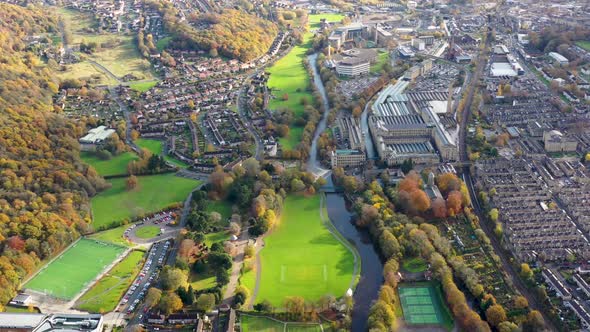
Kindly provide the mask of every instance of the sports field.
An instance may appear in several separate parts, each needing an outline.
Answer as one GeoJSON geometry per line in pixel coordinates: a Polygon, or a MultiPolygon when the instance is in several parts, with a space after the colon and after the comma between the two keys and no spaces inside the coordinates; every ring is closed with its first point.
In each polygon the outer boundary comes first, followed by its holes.
{"type": "Polygon", "coordinates": [[[95,229],[104,229],[109,227],[113,222],[117,222],[127,218],[131,218],[146,213],[160,210],[173,203],[184,201],[190,192],[199,185],[200,181],[178,177],[171,173],[147,176],[137,176],[138,184],[136,189],[129,191],[126,188],[126,178],[118,178],[110,180],[112,187],[102,192],[91,199],[93,219],[93,225],[95,229]]]}
{"type": "MultiPolygon", "coordinates": [[[[240,325],[243,332],[281,332],[285,331],[294,332],[316,332],[324,331],[319,323],[310,323],[284,322],[271,319],[266,317],[254,316],[242,314],[240,317],[240,325]]],[[[328,329],[326,326],[326,332],[328,329]]]]}
{"type": "MultiPolygon", "coordinates": [[[[313,36],[312,32],[306,32],[303,37],[303,42],[299,45],[295,45],[290,52],[273,64],[267,71],[270,75],[267,85],[271,90],[274,97],[270,99],[269,108],[273,110],[281,108],[288,108],[292,110],[297,118],[302,116],[304,108],[301,102],[302,97],[312,101],[312,94],[306,90],[310,87],[310,78],[304,64],[307,50],[311,47],[313,36]],[[284,95],[288,96],[287,100],[282,99],[284,95]]],[[[288,137],[282,138],[280,140],[281,145],[288,149],[294,149],[300,141],[303,129],[292,126],[288,137]]],[[[321,18],[326,18],[331,22],[340,21],[343,17],[342,15],[332,14],[315,14],[309,16],[310,25],[313,27],[319,24],[321,18]]]]}
{"type": "MultiPolygon", "coordinates": [[[[309,197],[291,195],[285,199],[281,220],[265,239],[265,246],[260,253],[261,257],[261,278],[256,303],[267,300],[277,307],[282,309],[286,296],[301,296],[307,301],[316,301],[323,295],[330,294],[339,298],[344,295],[350,285],[354,268],[354,261],[353,254],[336,239],[322,223],[319,213],[320,203],[320,195],[309,197]]],[[[256,272],[254,268],[245,274],[240,281],[252,291],[256,283],[256,272]]]]}
{"type": "Polygon", "coordinates": [[[138,158],[136,154],[132,152],[125,152],[108,160],[103,160],[97,157],[94,153],[90,152],[82,152],[81,157],[82,161],[94,167],[97,172],[102,176],[108,176],[117,175],[128,174],[127,167],[129,163],[133,160],[137,160],[138,158]]]}
{"type": "Polygon", "coordinates": [[[123,247],[87,239],[82,239],[42,269],[35,277],[25,284],[23,288],[29,289],[45,293],[52,296],[68,300],[76,296],[80,291],[109,265],[125,250],[123,247]]]}
{"type": "Polygon", "coordinates": [[[434,283],[414,283],[410,284],[400,284],[398,287],[398,292],[403,312],[404,319],[408,324],[423,325],[439,325],[448,328],[452,327],[452,319],[447,308],[443,301],[442,295],[440,292],[439,285],[434,283]]]}
{"type": "Polygon", "coordinates": [[[144,255],[143,251],[132,251],[120,262],[116,265],[104,276],[87,292],[77,301],[76,308],[87,311],[99,313],[100,312],[108,312],[115,309],[119,301],[137,275],[141,267],[140,263],[144,255]]]}

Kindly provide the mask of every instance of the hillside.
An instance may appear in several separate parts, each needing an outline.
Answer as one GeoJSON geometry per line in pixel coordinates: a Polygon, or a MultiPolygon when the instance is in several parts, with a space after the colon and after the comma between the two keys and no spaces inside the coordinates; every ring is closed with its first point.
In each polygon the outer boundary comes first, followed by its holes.
{"type": "Polygon", "coordinates": [[[75,138],[83,134],[83,129],[54,113],[51,96],[57,89],[59,83],[40,59],[27,49],[30,40],[48,38],[49,34],[57,31],[57,19],[51,14],[31,6],[26,8],[0,3],[0,161],[0,281],[0,303],[5,304],[13,296],[21,280],[35,269],[40,261],[48,258],[65,247],[89,227],[85,220],[89,220],[88,212],[88,195],[92,195],[106,184],[94,171],[79,161],[79,146],[75,138]]]}

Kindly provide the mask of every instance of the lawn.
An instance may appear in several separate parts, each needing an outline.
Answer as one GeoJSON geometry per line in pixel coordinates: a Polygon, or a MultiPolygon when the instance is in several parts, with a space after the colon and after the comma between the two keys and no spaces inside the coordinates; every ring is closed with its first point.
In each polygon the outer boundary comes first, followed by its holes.
{"type": "Polygon", "coordinates": [[[577,40],[576,45],[588,51],[590,51],[590,41],[578,41],[577,40]]]}
{"type": "Polygon", "coordinates": [[[127,169],[128,164],[133,160],[137,160],[138,156],[132,152],[125,152],[119,155],[115,156],[108,160],[103,160],[97,157],[94,153],[90,152],[81,152],[81,159],[86,163],[94,167],[97,172],[102,176],[107,176],[128,174],[127,169]]]}
{"type": "Polygon", "coordinates": [[[152,87],[156,86],[158,82],[156,81],[148,81],[144,82],[137,82],[129,84],[129,87],[133,90],[140,92],[145,92],[152,88],[152,87]]]}
{"type": "Polygon", "coordinates": [[[414,325],[439,325],[444,327],[448,330],[452,330],[453,322],[450,312],[445,303],[441,292],[440,285],[436,282],[419,282],[417,283],[406,283],[398,285],[398,291],[404,318],[407,324],[414,325]]]}
{"type": "MultiPolygon", "coordinates": [[[[339,297],[343,296],[350,285],[354,268],[353,254],[336,239],[322,223],[319,213],[320,201],[320,195],[310,197],[298,196],[289,196],[285,199],[283,212],[280,221],[276,227],[265,239],[265,248],[260,252],[262,273],[259,292],[256,299],[256,303],[266,300],[270,301],[274,306],[282,307],[287,296],[301,296],[307,301],[316,301],[323,295],[329,294],[339,297]]],[[[256,272],[253,270],[246,273],[242,281],[250,290],[254,289],[256,272]]]]}
{"type": "Polygon", "coordinates": [[[207,202],[207,206],[206,211],[210,213],[212,212],[216,212],[220,213],[223,219],[225,220],[231,217],[232,213],[232,204],[229,202],[225,200],[213,201],[215,200],[211,200],[207,202]]]}
{"type": "Polygon", "coordinates": [[[158,50],[159,51],[163,51],[168,45],[172,39],[172,37],[164,37],[156,42],[156,47],[158,50]]]}
{"type": "MultiPolygon", "coordinates": [[[[260,316],[254,316],[242,314],[240,317],[240,325],[243,332],[281,332],[285,331],[300,332],[298,331],[305,332],[324,331],[320,324],[308,323],[295,323],[293,322],[285,323],[260,316]]],[[[327,326],[324,327],[328,330],[327,326]]]]}
{"type": "Polygon", "coordinates": [[[311,28],[318,28],[320,25],[320,21],[321,19],[325,19],[329,22],[340,22],[344,18],[344,14],[332,13],[324,13],[322,14],[310,14],[308,20],[309,23],[311,28]]]}
{"type": "Polygon", "coordinates": [[[125,246],[129,246],[130,243],[125,239],[123,237],[125,230],[131,226],[129,225],[121,225],[121,226],[111,229],[93,234],[88,237],[100,241],[112,243],[125,246]]]}
{"type": "MultiPolygon", "coordinates": [[[[160,140],[150,139],[139,139],[134,142],[141,148],[149,150],[153,154],[163,155],[163,148],[164,142],[160,140]]],[[[187,164],[177,159],[167,155],[164,155],[164,159],[170,163],[176,166],[183,168],[188,166],[187,164]]]]}
{"type": "Polygon", "coordinates": [[[138,228],[135,232],[135,234],[138,238],[145,239],[150,239],[156,236],[160,233],[160,228],[156,226],[150,225],[146,226],[142,226],[138,228]]]}
{"type": "Polygon", "coordinates": [[[144,254],[142,251],[133,251],[120,262],[104,276],[87,292],[78,300],[76,307],[82,310],[93,312],[109,312],[115,309],[119,301],[139,272],[144,254]]]}
{"type": "Polygon", "coordinates": [[[192,284],[193,289],[197,291],[212,288],[216,286],[217,285],[216,280],[216,278],[214,274],[206,273],[202,273],[198,274],[194,273],[190,274],[189,282],[191,286],[192,284]]]}
{"type": "Polygon", "coordinates": [[[173,203],[184,201],[190,192],[198,186],[201,182],[190,179],[178,177],[171,173],[165,174],[146,176],[139,176],[137,188],[130,191],[126,190],[126,178],[118,178],[110,180],[112,187],[102,192],[91,199],[93,219],[93,225],[95,229],[104,229],[109,227],[113,222],[117,222],[126,218],[129,219],[143,214],[160,210],[168,206],[173,203]]]}
{"type": "Polygon", "coordinates": [[[123,247],[87,239],[81,239],[77,243],[46,266],[33,278],[25,284],[23,288],[47,293],[49,295],[68,300],[74,297],[124,251],[123,247]]]}
{"type": "MultiPolygon", "coordinates": [[[[295,45],[288,54],[274,63],[267,71],[270,75],[267,84],[274,97],[270,99],[269,108],[273,110],[281,108],[290,108],[294,113],[296,118],[303,115],[304,108],[301,102],[302,97],[312,101],[312,94],[307,90],[310,86],[310,78],[304,64],[304,60],[307,56],[306,54],[312,43],[313,35],[311,32],[306,32],[303,37],[303,42],[299,45],[295,45]],[[288,96],[287,100],[282,99],[284,95],[288,96]]],[[[288,137],[280,140],[281,145],[287,149],[293,149],[300,142],[303,129],[292,126],[288,137]]],[[[340,21],[343,17],[342,15],[328,14],[319,14],[315,15],[309,15],[309,21],[312,27],[319,25],[320,19],[325,17],[330,21],[340,21]]]]}
{"type": "Polygon", "coordinates": [[[412,258],[407,258],[403,260],[402,264],[402,268],[407,271],[412,273],[416,273],[425,271],[427,268],[427,264],[425,260],[419,257],[414,257],[412,258]]]}
{"type": "Polygon", "coordinates": [[[224,231],[220,231],[220,232],[206,234],[204,242],[209,248],[214,243],[219,242],[223,242],[227,240],[229,240],[230,237],[228,233],[224,231]]]}
{"type": "Polygon", "coordinates": [[[80,62],[66,65],[64,71],[57,71],[57,77],[62,80],[67,79],[76,79],[83,80],[87,82],[91,85],[114,85],[118,82],[100,70],[93,64],[87,61],[82,61],[80,62]]]}
{"type": "Polygon", "coordinates": [[[379,51],[378,53],[377,62],[371,65],[370,70],[372,74],[376,73],[380,73],[383,68],[383,65],[389,61],[389,53],[386,51],[379,51]]]}

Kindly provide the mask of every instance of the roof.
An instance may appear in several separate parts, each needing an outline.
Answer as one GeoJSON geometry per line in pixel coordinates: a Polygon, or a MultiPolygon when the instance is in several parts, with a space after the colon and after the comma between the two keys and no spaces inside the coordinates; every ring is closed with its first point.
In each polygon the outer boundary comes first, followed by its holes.
{"type": "Polygon", "coordinates": [[[38,326],[42,322],[46,316],[45,314],[27,313],[0,313],[0,328],[34,328],[38,326]]]}
{"type": "Polygon", "coordinates": [[[493,62],[491,66],[491,75],[494,76],[517,76],[517,72],[515,71],[510,63],[502,62],[493,62]]]}
{"type": "Polygon", "coordinates": [[[363,154],[363,153],[357,150],[349,149],[338,149],[334,151],[336,152],[335,153],[339,155],[358,155],[363,154]]]}
{"type": "Polygon", "coordinates": [[[80,142],[82,143],[86,143],[91,144],[98,143],[103,141],[115,133],[115,129],[109,129],[108,130],[106,126],[99,126],[88,131],[88,134],[81,138],[80,137],[80,142]]]}
{"type": "Polygon", "coordinates": [[[551,57],[557,61],[562,62],[568,62],[569,60],[562,55],[556,52],[550,52],[549,55],[551,57]]]}

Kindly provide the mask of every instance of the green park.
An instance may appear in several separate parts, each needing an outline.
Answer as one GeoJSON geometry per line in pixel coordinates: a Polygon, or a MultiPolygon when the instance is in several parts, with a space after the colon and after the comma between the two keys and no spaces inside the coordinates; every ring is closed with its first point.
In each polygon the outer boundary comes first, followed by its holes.
{"type": "MultiPolygon", "coordinates": [[[[255,300],[257,303],[268,299],[274,306],[282,307],[286,298],[292,296],[301,296],[307,301],[317,301],[324,295],[330,294],[336,297],[342,297],[351,285],[354,269],[354,260],[353,255],[323,224],[320,217],[320,195],[308,197],[291,195],[286,198],[281,218],[274,230],[264,239],[265,245],[261,252],[261,277],[259,281],[259,291],[255,300]]],[[[245,274],[241,281],[250,290],[255,289],[256,282],[256,272],[254,268],[245,274]]]]}
{"type": "Polygon", "coordinates": [[[42,268],[39,273],[26,283],[23,288],[41,292],[54,297],[68,300],[73,298],[79,293],[95,278],[119,256],[124,252],[124,247],[114,245],[87,239],[81,239],[59,256],[42,268]]]}
{"type": "Polygon", "coordinates": [[[104,312],[108,312],[114,310],[121,298],[133,281],[139,272],[144,254],[142,251],[131,251],[128,255],[117,264],[88,290],[77,302],[76,307],[79,309],[95,313],[104,312]]]}

